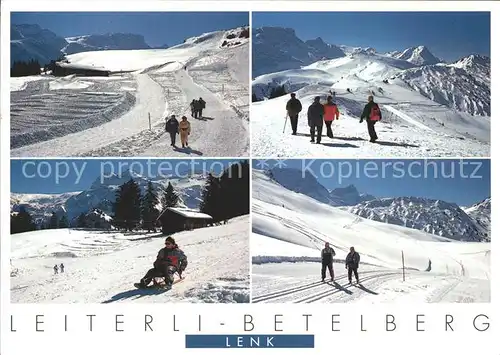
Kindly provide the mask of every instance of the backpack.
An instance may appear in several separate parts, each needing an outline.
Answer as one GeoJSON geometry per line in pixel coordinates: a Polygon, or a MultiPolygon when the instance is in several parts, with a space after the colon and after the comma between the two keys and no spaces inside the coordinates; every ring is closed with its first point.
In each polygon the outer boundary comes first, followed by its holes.
{"type": "Polygon", "coordinates": [[[371,109],[369,119],[372,121],[377,121],[381,120],[381,115],[379,107],[377,104],[373,104],[371,109]]]}

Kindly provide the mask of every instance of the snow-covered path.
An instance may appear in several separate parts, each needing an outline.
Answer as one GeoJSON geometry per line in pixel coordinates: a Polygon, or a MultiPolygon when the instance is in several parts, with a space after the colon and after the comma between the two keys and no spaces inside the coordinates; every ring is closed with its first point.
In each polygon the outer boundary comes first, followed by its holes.
{"type": "Polygon", "coordinates": [[[183,275],[187,278],[182,282],[175,285],[172,290],[138,290],[132,284],[138,282],[152,266],[158,252],[163,246],[164,236],[136,235],[113,232],[85,231],[61,229],[25,233],[12,236],[12,261],[15,276],[11,278],[11,302],[30,303],[106,303],[128,301],[151,303],[179,302],[210,303],[218,302],[231,303],[243,303],[249,301],[249,273],[248,216],[242,216],[229,221],[227,225],[199,229],[177,233],[173,235],[177,242],[188,258],[188,266],[183,275]],[[63,262],[65,266],[64,274],[54,275],[52,267],[63,262]]]}
{"type": "Polygon", "coordinates": [[[425,272],[406,270],[404,283],[401,270],[380,268],[367,265],[361,265],[359,275],[361,285],[349,285],[347,272],[341,263],[334,263],[335,283],[329,282],[329,275],[327,271],[326,283],[321,282],[320,275],[321,263],[283,263],[279,264],[253,265],[252,288],[252,303],[335,303],[354,302],[373,303],[388,302],[392,303],[405,302],[451,303],[490,302],[489,281],[468,278],[444,274],[438,275],[425,272]]]}
{"type": "MultiPolygon", "coordinates": [[[[179,103],[181,107],[169,107],[169,111],[186,115],[191,123],[191,134],[189,138],[190,149],[172,149],[169,138],[161,139],[144,151],[144,155],[151,156],[157,155],[160,151],[163,155],[174,156],[196,155],[213,156],[242,156],[247,151],[248,135],[246,128],[241,118],[230,108],[220,101],[216,95],[204,87],[195,83],[189,74],[183,70],[179,70],[174,75],[176,80],[177,86],[181,88],[184,99],[179,103]],[[191,117],[189,105],[192,99],[197,99],[201,97],[206,101],[206,108],[201,119],[195,119],[191,117]]],[[[180,138],[178,135],[178,145],[180,145],[180,138]]]]}
{"type": "Polygon", "coordinates": [[[157,121],[163,121],[163,114],[165,110],[165,100],[162,89],[148,74],[138,74],[136,77],[138,87],[136,104],[131,110],[121,117],[96,127],[54,139],[26,146],[11,150],[11,155],[15,157],[37,157],[60,156],[78,156],[87,155],[90,151],[104,147],[148,128],[149,124],[148,119],[148,112],[151,113],[151,117],[157,121]]]}

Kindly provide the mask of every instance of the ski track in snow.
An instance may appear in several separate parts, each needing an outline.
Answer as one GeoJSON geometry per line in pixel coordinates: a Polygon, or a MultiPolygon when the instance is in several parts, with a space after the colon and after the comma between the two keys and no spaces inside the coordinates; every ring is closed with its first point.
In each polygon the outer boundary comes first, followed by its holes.
{"type": "Polygon", "coordinates": [[[140,280],[152,266],[159,249],[163,247],[164,236],[147,234],[143,235],[113,232],[98,232],[74,230],[40,231],[13,235],[12,255],[11,300],[15,303],[103,303],[126,302],[162,303],[170,302],[213,303],[245,303],[249,301],[248,229],[249,217],[243,216],[232,220],[226,225],[176,233],[174,237],[188,258],[188,266],[183,275],[186,279],[169,290],[138,290],[132,285],[140,280]],[[65,266],[64,274],[54,275],[52,267],[63,262],[65,266]]]}
{"type": "Polygon", "coordinates": [[[251,246],[253,263],[252,272],[252,302],[305,303],[320,302],[327,303],[358,302],[377,303],[420,302],[441,303],[459,302],[463,303],[490,302],[490,243],[464,242],[448,240],[417,230],[365,219],[338,208],[323,204],[305,195],[288,190],[267,177],[261,171],[253,171],[252,231],[251,246]],[[336,285],[321,282],[320,275],[321,268],[320,250],[327,240],[336,252],[333,265],[336,285]],[[361,257],[359,272],[361,286],[349,285],[344,261],[350,246],[355,246],[361,257]],[[402,280],[401,251],[405,254],[405,281],[402,280]],[[428,262],[432,260],[432,269],[427,272],[428,262]]]}

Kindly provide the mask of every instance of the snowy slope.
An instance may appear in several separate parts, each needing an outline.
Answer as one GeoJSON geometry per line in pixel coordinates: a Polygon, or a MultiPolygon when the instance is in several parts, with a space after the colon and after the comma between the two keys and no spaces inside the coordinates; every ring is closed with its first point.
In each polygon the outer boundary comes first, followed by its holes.
{"type": "Polygon", "coordinates": [[[259,171],[253,171],[253,208],[251,246],[253,260],[252,297],[253,302],[370,302],[403,302],[408,300],[420,302],[490,302],[490,243],[460,242],[408,228],[368,220],[317,201],[307,196],[287,190],[259,171]],[[336,251],[334,267],[338,285],[320,284],[320,250],[327,240],[336,251]],[[360,277],[363,287],[349,286],[343,264],[346,254],[352,245],[361,255],[360,277]],[[406,282],[401,282],[401,254],[404,250],[406,274],[406,282]]]}
{"type": "MultiPolygon", "coordinates": [[[[378,199],[359,204],[349,208],[349,212],[365,218],[380,222],[398,225],[419,230],[436,235],[456,240],[478,242],[489,239],[488,233],[482,228],[476,225],[476,222],[456,204],[444,201],[418,197],[398,197],[396,198],[388,198],[378,199]]],[[[487,215],[481,207],[477,206],[472,208],[477,211],[482,216],[487,215]]]]}
{"type": "Polygon", "coordinates": [[[76,230],[59,230],[41,231],[12,235],[12,264],[16,271],[11,279],[11,301],[17,303],[72,303],[151,302],[236,303],[249,302],[248,230],[249,216],[243,216],[229,221],[227,225],[177,233],[173,235],[179,245],[187,255],[189,264],[183,275],[187,278],[169,291],[159,290],[139,290],[134,288],[133,283],[138,282],[152,265],[158,252],[163,246],[164,236],[128,234],[109,232],[95,232],[76,230]],[[65,266],[65,272],[55,276],[52,267],[62,262],[65,266]]]}
{"type": "Polygon", "coordinates": [[[464,209],[464,210],[475,222],[478,228],[484,232],[488,236],[484,239],[490,242],[491,238],[491,198],[488,198],[468,208],[464,209]]]}
{"type": "Polygon", "coordinates": [[[121,50],[144,49],[150,49],[150,46],[145,41],[144,37],[141,35],[126,33],[109,33],[105,34],[100,34],[86,35],[71,37],[66,37],[67,45],[61,49],[61,52],[68,54],[73,54],[83,52],[105,50],[121,50]]]}
{"type": "Polygon", "coordinates": [[[190,155],[229,156],[243,156],[249,151],[248,124],[248,38],[238,38],[245,28],[207,33],[187,40],[182,44],[165,49],[127,50],[110,50],[79,53],[68,56],[61,66],[107,70],[116,73],[108,77],[65,78],[55,79],[57,83],[36,81],[22,85],[23,90],[13,93],[11,102],[12,122],[11,145],[13,156],[182,156],[190,155]],[[164,129],[165,117],[172,114],[190,116],[189,102],[202,96],[207,103],[203,118],[198,120],[191,119],[192,131],[189,149],[172,148],[164,129]],[[230,34],[238,33],[236,38],[226,39],[230,34]]]}
{"type": "Polygon", "coordinates": [[[413,47],[408,48],[401,52],[393,52],[389,54],[391,56],[395,58],[407,61],[411,63],[419,66],[436,64],[442,62],[441,60],[436,57],[424,46],[419,46],[413,47]]]}
{"type": "Polygon", "coordinates": [[[337,59],[317,62],[303,68],[263,75],[252,82],[252,93],[261,98],[267,95],[273,87],[284,85],[287,92],[295,91],[304,108],[299,116],[298,137],[290,136],[290,127],[288,121],[283,134],[287,96],[252,103],[253,154],[259,157],[270,156],[280,157],[291,156],[373,157],[388,156],[456,156],[457,150],[467,156],[489,156],[490,128],[490,117],[472,115],[489,114],[489,89],[485,88],[483,80],[467,81],[468,74],[462,69],[441,65],[419,67],[415,69],[411,63],[381,55],[363,53],[337,59]],[[337,104],[341,113],[340,120],[333,122],[334,139],[324,138],[321,145],[311,144],[308,137],[307,108],[316,96],[321,96],[324,102],[330,90],[335,91],[337,104]],[[380,140],[375,144],[369,143],[366,124],[359,124],[359,118],[370,94],[374,94],[376,102],[380,104],[384,118],[376,127],[380,140]],[[438,104],[438,92],[447,98],[438,104]],[[455,77],[453,73],[462,73],[461,77],[455,77]],[[426,93],[427,88],[437,95],[426,93]],[[457,105],[465,111],[456,111],[457,105]]]}

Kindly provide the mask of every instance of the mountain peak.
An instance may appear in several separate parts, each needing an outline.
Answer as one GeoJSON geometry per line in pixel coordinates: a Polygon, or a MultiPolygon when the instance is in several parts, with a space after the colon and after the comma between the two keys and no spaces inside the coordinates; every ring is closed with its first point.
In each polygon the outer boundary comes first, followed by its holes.
{"type": "Polygon", "coordinates": [[[434,56],[430,51],[425,45],[420,45],[418,46],[410,47],[406,49],[402,52],[393,54],[395,58],[407,61],[411,63],[419,66],[436,64],[441,62],[441,60],[434,56]]]}

